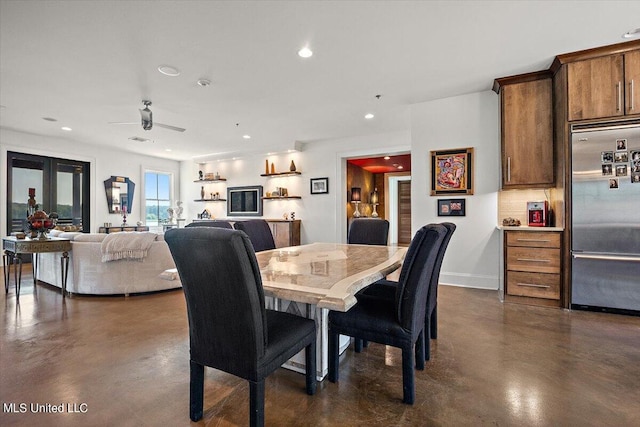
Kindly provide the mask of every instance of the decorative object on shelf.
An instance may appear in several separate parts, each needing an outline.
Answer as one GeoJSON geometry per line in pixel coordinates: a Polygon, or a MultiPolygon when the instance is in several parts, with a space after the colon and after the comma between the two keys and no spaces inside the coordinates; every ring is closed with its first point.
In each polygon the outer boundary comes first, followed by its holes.
{"type": "Polygon", "coordinates": [[[270,172],[271,174],[275,174],[275,166],[273,162],[271,163],[270,172]]]}
{"type": "Polygon", "coordinates": [[[35,199],[35,188],[29,188],[28,190],[28,194],[29,198],[27,204],[27,217],[31,216],[32,215],[37,211],[38,207],[37,203],[35,199]]]}
{"type": "Polygon", "coordinates": [[[379,203],[379,195],[377,190],[378,189],[374,187],[374,191],[371,193],[370,198],[370,203],[371,203],[373,207],[373,211],[371,217],[376,218],[379,216],[377,212],[377,206],[379,203]]]}
{"type": "Polygon", "coordinates": [[[168,220],[167,220],[169,224],[173,224],[174,220],[174,210],[172,207],[168,207],[170,208],[167,208],[167,212],[169,216],[168,220]]]}
{"type": "Polygon", "coordinates": [[[198,173],[199,175],[199,180],[203,180],[203,171],[201,170],[200,169],[198,173]]]}
{"type": "Polygon", "coordinates": [[[122,211],[123,222],[122,223],[122,227],[126,227],[127,225],[126,221],[127,219],[127,207],[125,206],[123,206],[122,211]]]}
{"type": "Polygon", "coordinates": [[[465,216],[465,199],[438,199],[438,216],[465,216]]]}
{"type": "Polygon", "coordinates": [[[521,221],[518,219],[509,217],[503,219],[502,224],[504,226],[521,226],[521,221]]]}
{"type": "Polygon", "coordinates": [[[285,221],[288,221],[289,219],[289,214],[285,212],[282,216],[285,221]]]}
{"type": "Polygon", "coordinates": [[[361,217],[361,213],[359,211],[359,205],[361,202],[361,188],[359,187],[352,187],[351,190],[351,199],[350,197],[351,203],[355,203],[355,209],[353,215],[354,218],[358,218],[361,217]]]}
{"type": "Polygon", "coordinates": [[[267,158],[265,161],[265,174],[269,174],[270,169],[269,168],[269,162],[267,158]]]}
{"type": "Polygon", "coordinates": [[[55,212],[49,215],[45,212],[41,210],[38,210],[28,217],[28,226],[31,233],[32,238],[42,239],[46,239],[48,231],[52,229],[56,226],[58,216],[55,212]]]}
{"type": "Polygon", "coordinates": [[[296,170],[296,166],[293,159],[292,161],[291,159],[291,161],[289,169],[291,172],[295,172],[296,170]]]}
{"type": "MultiPolygon", "coordinates": [[[[176,202],[177,206],[175,211],[177,219],[182,219],[182,216],[184,209],[182,206],[183,202],[182,201],[178,201],[176,202]]],[[[142,224],[137,224],[140,225],[142,224]]]]}
{"type": "Polygon", "coordinates": [[[214,176],[214,180],[220,180],[220,176],[218,172],[216,172],[214,176]]]}
{"type": "Polygon", "coordinates": [[[291,211],[290,216],[291,221],[295,221],[295,212],[292,212],[291,211]]]}
{"type": "Polygon", "coordinates": [[[474,150],[472,147],[459,149],[431,151],[431,195],[454,195],[473,194],[473,160],[474,150]]]}
{"type": "Polygon", "coordinates": [[[214,173],[210,172],[209,172],[205,174],[205,180],[211,181],[215,179],[215,177],[214,173]]]}
{"type": "Polygon", "coordinates": [[[143,225],[142,221],[137,221],[136,225],[138,226],[142,226],[143,225]]]}
{"type": "Polygon", "coordinates": [[[201,193],[201,199],[204,199],[205,197],[205,193],[204,186],[201,186],[201,190],[200,195],[201,193]]]}
{"type": "Polygon", "coordinates": [[[310,179],[310,193],[313,194],[327,194],[328,192],[328,177],[323,177],[325,178],[314,178],[310,179]]]}

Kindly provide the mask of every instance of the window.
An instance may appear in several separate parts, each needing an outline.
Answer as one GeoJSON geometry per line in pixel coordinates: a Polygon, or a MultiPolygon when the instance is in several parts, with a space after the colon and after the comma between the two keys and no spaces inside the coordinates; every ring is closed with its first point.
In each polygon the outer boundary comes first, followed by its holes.
{"type": "Polygon", "coordinates": [[[58,223],[62,226],[77,226],[85,232],[90,231],[89,216],[89,163],[79,161],[13,152],[7,152],[8,172],[8,191],[7,228],[9,232],[20,231],[26,228],[27,204],[30,187],[35,189],[35,198],[39,209],[48,213],[55,212],[59,215],[58,223]]]}
{"type": "Polygon", "coordinates": [[[171,197],[172,175],[167,173],[147,171],[145,173],[145,221],[147,226],[161,226],[169,217],[167,210],[171,205],[171,197]]]}

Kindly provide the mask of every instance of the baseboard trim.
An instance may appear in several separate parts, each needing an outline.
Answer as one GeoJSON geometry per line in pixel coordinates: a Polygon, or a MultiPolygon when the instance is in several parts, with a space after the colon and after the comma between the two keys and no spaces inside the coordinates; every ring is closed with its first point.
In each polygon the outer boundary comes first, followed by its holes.
{"type": "Polygon", "coordinates": [[[441,272],[439,283],[443,285],[448,285],[462,287],[482,289],[493,290],[499,290],[499,277],[495,276],[476,275],[461,273],[451,273],[441,272]]]}

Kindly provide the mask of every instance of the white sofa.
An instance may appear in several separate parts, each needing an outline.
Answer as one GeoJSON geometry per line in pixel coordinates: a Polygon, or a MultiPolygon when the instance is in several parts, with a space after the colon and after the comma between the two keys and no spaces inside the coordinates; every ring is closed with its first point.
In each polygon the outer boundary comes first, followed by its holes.
{"type": "MultiPolygon", "coordinates": [[[[177,274],[165,270],[176,269],[168,247],[161,234],[151,244],[146,257],[141,260],[133,260],[125,259],[103,262],[101,248],[102,242],[108,234],[86,234],[75,232],[59,232],[53,229],[50,235],[71,239],[72,251],[69,252],[70,259],[66,289],[71,293],[101,295],[125,295],[180,288],[181,284],[177,274]]],[[[39,258],[37,279],[58,287],[62,287],[61,268],[61,253],[40,253],[39,258]]]]}

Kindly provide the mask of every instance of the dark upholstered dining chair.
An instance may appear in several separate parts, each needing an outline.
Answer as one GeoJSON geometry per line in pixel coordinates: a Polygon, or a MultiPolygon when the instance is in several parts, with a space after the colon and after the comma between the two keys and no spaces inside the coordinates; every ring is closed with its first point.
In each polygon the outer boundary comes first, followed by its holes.
{"type": "Polygon", "coordinates": [[[352,222],[349,228],[347,242],[351,244],[383,245],[387,245],[389,227],[389,223],[386,219],[370,218],[355,218],[352,222]]]}
{"type": "Polygon", "coordinates": [[[255,220],[239,221],[234,223],[234,227],[235,229],[244,231],[248,236],[256,252],[259,252],[276,248],[272,232],[267,221],[260,219],[255,220]]]}
{"type": "Polygon", "coordinates": [[[185,227],[215,227],[220,228],[233,229],[233,227],[230,222],[226,221],[218,220],[213,220],[209,221],[202,221],[192,222],[186,225],[185,227]]]}
{"type": "MultiPolygon", "coordinates": [[[[449,243],[456,228],[456,224],[445,222],[441,224],[447,229],[446,235],[440,247],[430,281],[425,316],[425,360],[430,360],[431,349],[430,344],[430,339],[437,339],[437,292],[441,267],[449,243]]],[[[403,276],[407,274],[403,267],[400,275],[399,282],[382,279],[367,287],[356,294],[356,298],[360,301],[366,299],[382,299],[390,301],[394,301],[397,285],[403,280],[403,276]]],[[[358,342],[356,342],[356,347],[358,346],[358,342]]]]}
{"type": "Polygon", "coordinates": [[[250,422],[252,426],[264,425],[264,406],[265,378],[298,352],[305,348],[306,376],[306,393],[313,396],[316,389],[316,327],[314,321],[287,313],[265,310],[264,295],[260,272],[252,245],[245,233],[237,230],[194,227],[168,230],[164,236],[176,265],[182,284],[186,300],[189,325],[190,351],[190,417],[194,422],[203,418],[204,382],[204,366],[212,367],[248,380],[250,385],[250,422]]]}
{"type": "Polygon", "coordinates": [[[397,287],[393,304],[386,300],[368,299],[360,301],[347,312],[330,311],[328,318],[329,340],[328,344],[329,358],[329,381],[336,382],[339,377],[339,334],[345,335],[400,348],[402,353],[403,402],[412,405],[415,399],[414,364],[417,369],[424,370],[424,320],[429,283],[436,260],[439,248],[446,235],[446,228],[438,224],[430,224],[421,228],[413,238],[405,257],[405,274],[397,287]]]}

